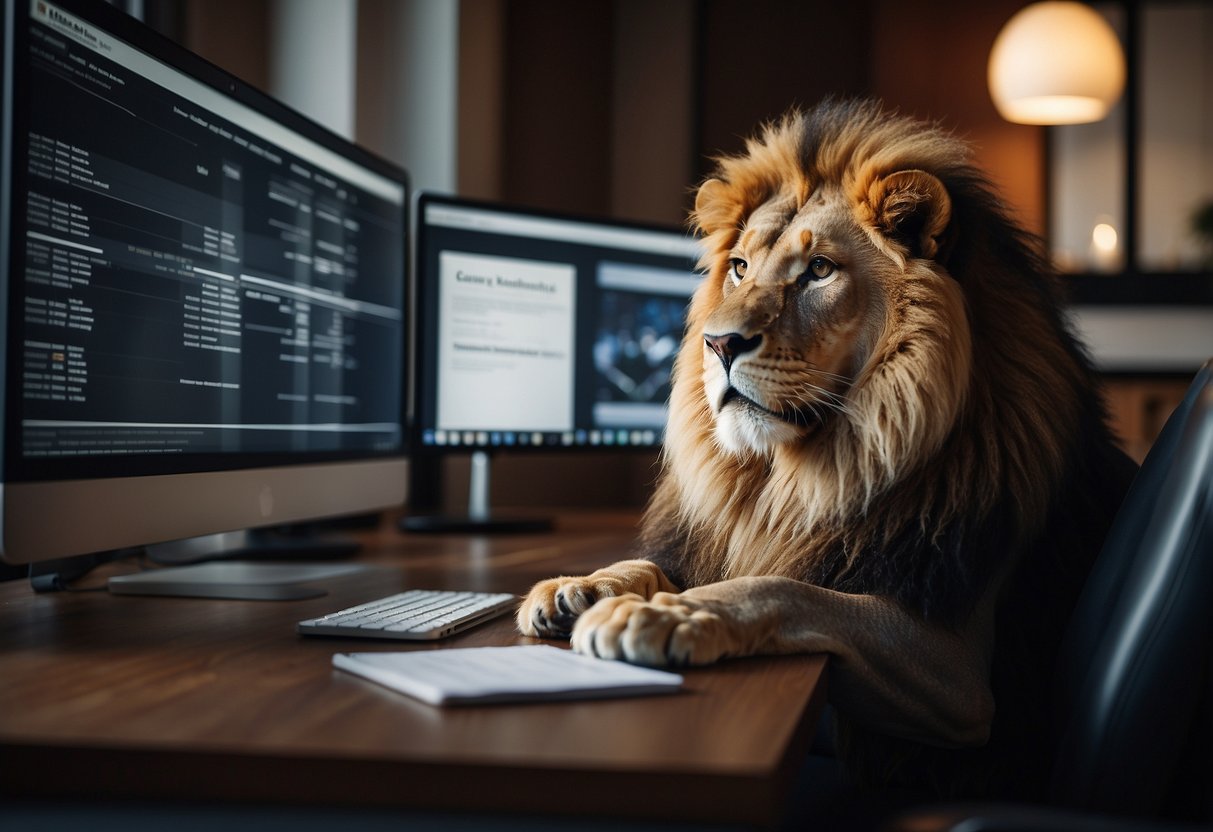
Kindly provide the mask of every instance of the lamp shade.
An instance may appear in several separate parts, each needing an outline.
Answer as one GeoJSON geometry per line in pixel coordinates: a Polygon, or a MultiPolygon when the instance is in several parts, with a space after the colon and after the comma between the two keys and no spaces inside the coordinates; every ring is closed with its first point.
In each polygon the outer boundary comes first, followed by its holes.
{"type": "Polygon", "coordinates": [[[1119,99],[1125,78],[1125,62],[1119,39],[1105,18],[1084,3],[1049,1],[1032,4],[1022,9],[1007,22],[995,41],[988,64],[988,82],[992,98],[1001,115],[1008,121],[1031,124],[1072,124],[1099,121],[1119,99]]]}

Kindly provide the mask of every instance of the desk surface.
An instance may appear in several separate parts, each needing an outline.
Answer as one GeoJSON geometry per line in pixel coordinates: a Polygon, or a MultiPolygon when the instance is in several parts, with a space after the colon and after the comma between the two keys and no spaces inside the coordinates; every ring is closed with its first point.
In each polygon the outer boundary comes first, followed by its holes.
{"type": "Polygon", "coordinates": [[[91,796],[279,802],[689,819],[763,824],[775,821],[824,701],[823,657],[813,656],[737,660],[685,672],[685,690],[669,697],[437,709],[330,668],[332,653],[537,643],[518,634],[507,617],[433,645],[298,637],[295,622],[411,587],[474,589],[523,593],[538,578],[586,572],[625,555],[636,521],[634,515],[584,515],[562,519],[555,534],[499,537],[404,536],[387,527],[367,535],[361,559],[375,569],[328,582],[328,596],[298,601],[240,601],[110,595],[106,592],[35,595],[24,580],[0,585],[0,792],[16,796],[91,796]]]}

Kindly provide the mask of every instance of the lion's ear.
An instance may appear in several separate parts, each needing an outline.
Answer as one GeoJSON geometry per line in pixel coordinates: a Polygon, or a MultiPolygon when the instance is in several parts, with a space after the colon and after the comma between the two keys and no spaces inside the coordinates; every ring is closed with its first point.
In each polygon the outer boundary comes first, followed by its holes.
{"type": "Polygon", "coordinates": [[[738,209],[730,188],[723,180],[712,178],[703,182],[699,187],[696,195],[693,219],[696,225],[704,232],[709,234],[721,228],[733,225],[738,209]]]}
{"type": "Polygon", "coordinates": [[[869,187],[868,202],[876,229],[883,235],[907,247],[914,256],[930,259],[941,259],[945,249],[945,236],[951,216],[951,200],[942,182],[936,177],[922,170],[904,170],[874,180],[869,187]]]}

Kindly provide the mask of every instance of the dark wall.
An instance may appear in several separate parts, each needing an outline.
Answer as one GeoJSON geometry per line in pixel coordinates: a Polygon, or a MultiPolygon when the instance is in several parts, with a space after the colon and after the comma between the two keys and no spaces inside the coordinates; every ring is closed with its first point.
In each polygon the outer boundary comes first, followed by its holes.
{"type": "Polygon", "coordinates": [[[514,0],[505,4],[505,83],[503,121],[502,189],[507,200],[549,209],[604,215],[610,212],[610,173],[612,98],[613,20],[610,0],[514,0]]]}
{"type": "Polygon", "coordinates": [[[699,28],[697,35],[699,59],[697,169],[701,176],[707,173],[710,157],[723,153],[734,154],[743,150],[743,140],[762,123],[779,117],[792,106],[808,106],[829,95],[852,96],[870,94],[872,19],[871,2],[789,2],[785,0],[703,0],[698,4],[699,28]]]}

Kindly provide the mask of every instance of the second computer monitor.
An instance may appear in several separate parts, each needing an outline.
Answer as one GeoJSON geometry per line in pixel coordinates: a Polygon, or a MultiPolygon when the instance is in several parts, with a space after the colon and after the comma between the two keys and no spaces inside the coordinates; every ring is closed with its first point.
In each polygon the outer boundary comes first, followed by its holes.
{"type": "Polygon", "coordinates": [[[417,332],[415,420],[419,452],[456,452],[658,447],[662,440],[674,357],[681,341],[689,298],[699,281],[700,242],[683,230],[573,217],[425,193],[418,203],[417,268],[417,332]]]}

